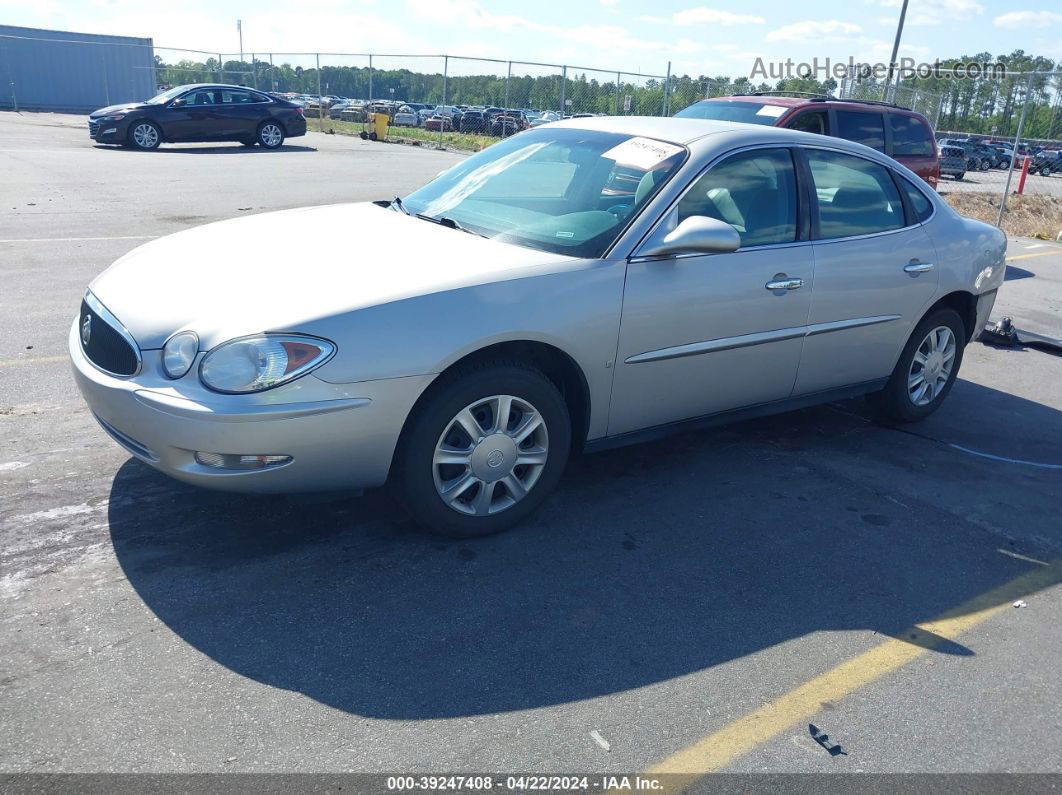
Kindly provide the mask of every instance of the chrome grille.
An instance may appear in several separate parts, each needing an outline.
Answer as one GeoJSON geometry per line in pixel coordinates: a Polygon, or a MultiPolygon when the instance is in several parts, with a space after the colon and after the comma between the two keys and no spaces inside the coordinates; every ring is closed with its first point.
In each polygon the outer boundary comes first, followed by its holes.
{"type": "Polygon", "coordinates": [[[116,319],[94,298],[87,294],[81,305],[81,312],[78,323],[78,332],[83,352],[92,363],[105,372],[120,376],[133,376],[140,368],[140,354],[132,338],[116,319]]]}

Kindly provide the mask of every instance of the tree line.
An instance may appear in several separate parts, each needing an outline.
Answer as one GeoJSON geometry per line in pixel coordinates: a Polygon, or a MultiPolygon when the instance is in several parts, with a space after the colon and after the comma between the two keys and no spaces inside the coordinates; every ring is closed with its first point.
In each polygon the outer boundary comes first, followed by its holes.
{"type": "MultiPolygon", "coordinates": [[[[637,81],[620,75],[618,82],[609,74],[569,70],[566,79],[560,74],[534,76],[513,74],[509,80],[499,75],[448,75],[445,80],[442,72],[321,65],[320,86],[324,93],[364,99],[389,99],[412,102],[489,105],[584,113],[624,113],[625,99],[630,96],[630,114],[659,115],[665,112],[665,81],[651,78],[637,81]]],[[[1008,55],[984,53],[943,60],[944,67],[961,62],[1002,62],[1007,68],[1007,78],[949,79],[945,77],[902,77],[895,100],[925,114],[941,130],[1013,137],[1024,103],[1029,103],[1025,124],[1025,137],[1053,139],[1062,136],[1062,75],[1019,78],[1016,73],[1053,70],[1057,64],[1050,59],[1016,50],[1008,55]]],[[[156,79],[160,85],[215,81],[235,82],[275,92],[318,93],[318,69],[259,61],[206,59],[203,63],[184,60],[169,65],[156,55],[156,79]]],[[[672,75],[666,107],[671,114],[703,98],[774,90],[832,94],[838,90],[837,80],[795,79],[753,83],[748,77],[672,75]]],[[[884,86],[871,78],[848,87],[852,96],[880,99],[884,86]]]]}

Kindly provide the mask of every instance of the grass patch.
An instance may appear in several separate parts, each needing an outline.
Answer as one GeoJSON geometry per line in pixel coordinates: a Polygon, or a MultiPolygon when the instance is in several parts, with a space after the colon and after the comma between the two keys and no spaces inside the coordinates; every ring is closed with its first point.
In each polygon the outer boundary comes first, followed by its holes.
{"type": "MultiPolygon", "coordinates": [[[[435,147],[468,152],[478,152],[499,140],[492,137],[467,133],[429,131],[422,128],[392,127],[389,128],[387,141],[412,145],[435,147]]],[[[325,119],[324,124],[324,131],[347,135],[359,135],[366,127],[362,123],[325,119]]],[[[313,122],[308,122],[309,129],[313,130],[317,125],[313,122]]]]}
{"type": "MultiPolygon", "coordinates": [[[[1013,195],[1008,198],[1002,226],[1008,234],[1054,241],[1062,231],[1062,198],[1045,195],[1013,195]]],[[[1000,196],[992,194],[951,192],[943,195],[946,201],[959,213],[994,225],[998,216],[1000,196]]]]}

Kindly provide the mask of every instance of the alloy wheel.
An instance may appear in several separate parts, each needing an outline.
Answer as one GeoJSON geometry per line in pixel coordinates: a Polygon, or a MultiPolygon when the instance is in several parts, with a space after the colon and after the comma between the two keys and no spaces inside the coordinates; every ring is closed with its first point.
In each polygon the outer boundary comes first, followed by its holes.
{"type": "Polygon", "coordinates": [[[158,132],[154,126],[145,122],[134,127],[133,132],[133,139],[137,146],[144,149],[151,149],[158,145],[158,132]]]}
{"type": "Polygon", "coordinates": [[[260,131],[260,140],[266,146],[272,148],[278,146],[282,139],[282,133],[277,125],[273,124],[265,124],[260,131]]]}
{"type": "Polygon", "coordinates": [[[956,342],[953,332],[946,326],[938,326],[929,332],[915,351],[909,371],[907,384],[909,397],[915,406],[925,406],[932,402],[941,392],[951,376],[956,354],[956,342]]]}
{"type": "Polygon", "coordinates": [[[527,401],[510,395],[496,395],[478,400],[462,409],[447,425],[436,445],[432,465],[434,483],[439,497],[452,509],[463,514],[477,516],[493,515],[512,507],[524,498],[540,478],[547,462],[549,453],[548,431],[541,413],[527,401]]]}

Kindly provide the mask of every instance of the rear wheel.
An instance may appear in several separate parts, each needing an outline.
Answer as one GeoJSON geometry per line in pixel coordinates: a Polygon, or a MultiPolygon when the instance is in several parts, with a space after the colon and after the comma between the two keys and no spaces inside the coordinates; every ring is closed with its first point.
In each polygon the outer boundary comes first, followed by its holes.
{"type": "Polygon", "coordinates": [[[557,387],[541,372],[520,362],[493,362],[447,376],[432,388],[424,403],[409,420],[396,455],[393,483],[398,497],[416,521],[434,533],[462,538],[498,533],[522,521],[542,503],[557,484],[565,466],[571,445],[571,425],[567,407],[557,387]]]}
{"type": "Polygon", "coordinates": [[[959,315],[952,309],[943,308],[935,311],[920,322],[910,337],[888,382],[883,390],[868,397],[873,407],[884,419],[899,422],[915,422],[926,418],[938,408],[950,391],[960,368],[966,341],[965,325],[959,315]]]}
{"type": "Polygon", "coordinates": [[[1051,172],[1050,168],[1045,166],[1039,171],[1040,175],[1046,177],[1050,176],[1051,172]]]}
{"type": "Polygon", "coordinates": [[[259,127],[257,133],[256,140],[263,148],[271,150],[279,148],[284,143],[284,132],[278,123],[271,121],[265,121],[259,127]]]}
{"type": "Polygon", "coordinates": [[[161,131],[157,125],[150,121],[143,120],[134,122],[129,131],[129,141],[132,147],[145,151],[149,151],[157,149],[161,143],[161,131]]]}

